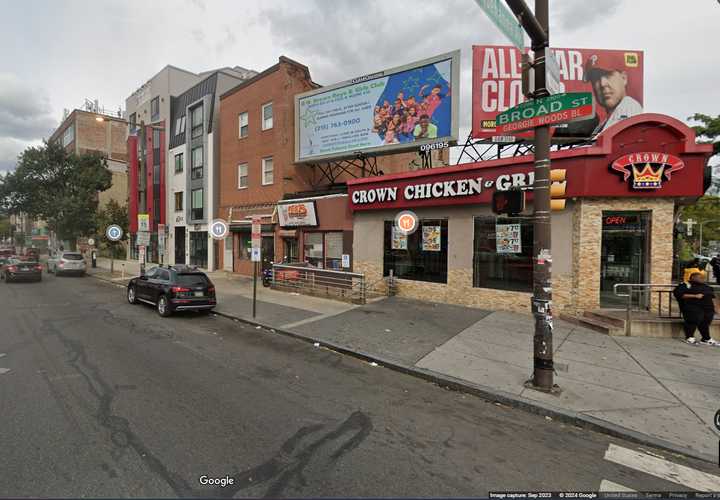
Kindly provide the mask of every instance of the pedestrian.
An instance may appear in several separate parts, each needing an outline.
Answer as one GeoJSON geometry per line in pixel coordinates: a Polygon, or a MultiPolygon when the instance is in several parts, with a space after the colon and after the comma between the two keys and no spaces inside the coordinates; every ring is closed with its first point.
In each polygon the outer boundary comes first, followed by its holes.
{"type": "Polygon", "coordinates": [[[690,281],[690,276],[695,273],[699,273],[703,275],[703,278],[705,278],[706,274],[704,270],[704,266],[701,262],[699,258],[695,258],[685,267],[683,275],[683,281],[687,283],[690,281]]]}
{"type": "Polygon", "coordinates": [[[700,344],[712,346],[720,346],[720,343],[710,337],[709,328],[713,320],[716,310],[714,290],[705,283],[704,275],[698,271],[690,275],[689,282],[684,282],[680,284],[673,290],[673,294],[678,302],[684,323],[685,341],[690,344],[696,344],[695,329],[699,330],[701,337],[700,344]]]}
{"type": "Polygon", "coordinates": [[[717,285],[720,285],[720,255],[715,255],[710,261],[710,265],[717,285]]]}

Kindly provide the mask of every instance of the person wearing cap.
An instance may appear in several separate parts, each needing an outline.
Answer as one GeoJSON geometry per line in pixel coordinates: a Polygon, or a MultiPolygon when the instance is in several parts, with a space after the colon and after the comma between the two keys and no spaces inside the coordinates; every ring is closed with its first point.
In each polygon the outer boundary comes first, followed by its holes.
{"type": "Polygon", "coordinates": [[[584,66],[584,80],[591,83],[596,100],[607,112],[607,119],[597,126],[592,135],[596,135],[611,126],[626,118],[639,114],[643,112],[642,105],[636,100],[627,94],[628,75],[623,68],[626,63],[622,60],[623,54],[605,53],[603,54],[595,54],[589,57],[584,66]]]}

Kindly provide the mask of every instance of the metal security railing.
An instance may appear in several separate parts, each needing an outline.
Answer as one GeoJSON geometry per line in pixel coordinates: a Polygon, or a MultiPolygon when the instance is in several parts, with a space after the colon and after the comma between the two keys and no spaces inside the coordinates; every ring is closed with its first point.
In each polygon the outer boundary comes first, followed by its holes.
{"type": "MultiPolygon", "coordinates": [[[[626,299],[625,312],[626,316],[625,321],[626,335],[630,335],[633,313],[642,312],[645,317],[653,317],[665,319],[682,319],[678,303],[673,295],[673,291],[678,284],[616,283],[613,287],[614,296],[626,299]]],[[[710,285],[716,293],[720,293],[720,285],[710,285]]]]}
{"type": "Polygon", "coordinates": [[[278,289],[311,295],[322,296],[362,304],[367,303],[368,298],[378,294],[373,290],[368,290],[364,274],[316,268],[310,266],[277,264],[273,264],[272,268],[271,287],[278,289]]]}

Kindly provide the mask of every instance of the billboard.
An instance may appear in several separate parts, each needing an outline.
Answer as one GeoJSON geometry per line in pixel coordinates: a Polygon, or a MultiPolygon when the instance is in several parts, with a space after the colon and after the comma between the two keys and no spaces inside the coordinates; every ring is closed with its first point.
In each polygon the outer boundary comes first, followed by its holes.
{"type": "Polygon", "coordinates": [[[417,62],[352,79],[345,82],[311,91],[295,96],[295,162],[307,162],[351,157],[358,153],[386,154],[418,148],[422,144],[441,142],[456,142],[458,134],[459,76],[459,50],[417,62]]]}
{"type": "MultiPolygon", "coordinates": [[[[597,116],[593,119],[568,124],[554,129],[554,138],[591,137],[620,120],[643,112],[643,72],[644,56],[642,51],[568,48],[553,48],[553,52],[559,67],[562,92],[592,92],[597,116]]],[[[496,130],[495,119],[496,115],[523,102],[521,75],[521,52],[513,46],[473,46],[472,89],[472,138],[485,138],[503,136],[496,130]]]]}

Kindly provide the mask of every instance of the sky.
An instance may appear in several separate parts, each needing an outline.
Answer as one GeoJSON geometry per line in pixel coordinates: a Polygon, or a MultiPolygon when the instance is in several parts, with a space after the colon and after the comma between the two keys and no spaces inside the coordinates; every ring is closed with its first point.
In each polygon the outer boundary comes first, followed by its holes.
{"type": "MultiPolygon", "coordinates": [[[[275,64],[281,54],[307,65],[314,80],[324,86],[461,48],[460,137],[464,139],[469,132],[471,113],[471,45],[509,44],[473,0],[173,0],[0,0],[3,13],[0,28],[0,171],[13,169],[19,152],[49,136],[60,123],[65,108],[80,108],[85,99],[98,100],[103,108],[114,110],[124,106],[125,98],[167,64],[198,72],[218,67],[238,65],[260,71],[275,64]]],[[[645,54],[644,110],[668,114],[684,121],[696,112],[720,116],[720,64],[716,34],[720,21],[719,0],[550,0],[550,46],[643,50],[645,54]]]]}

